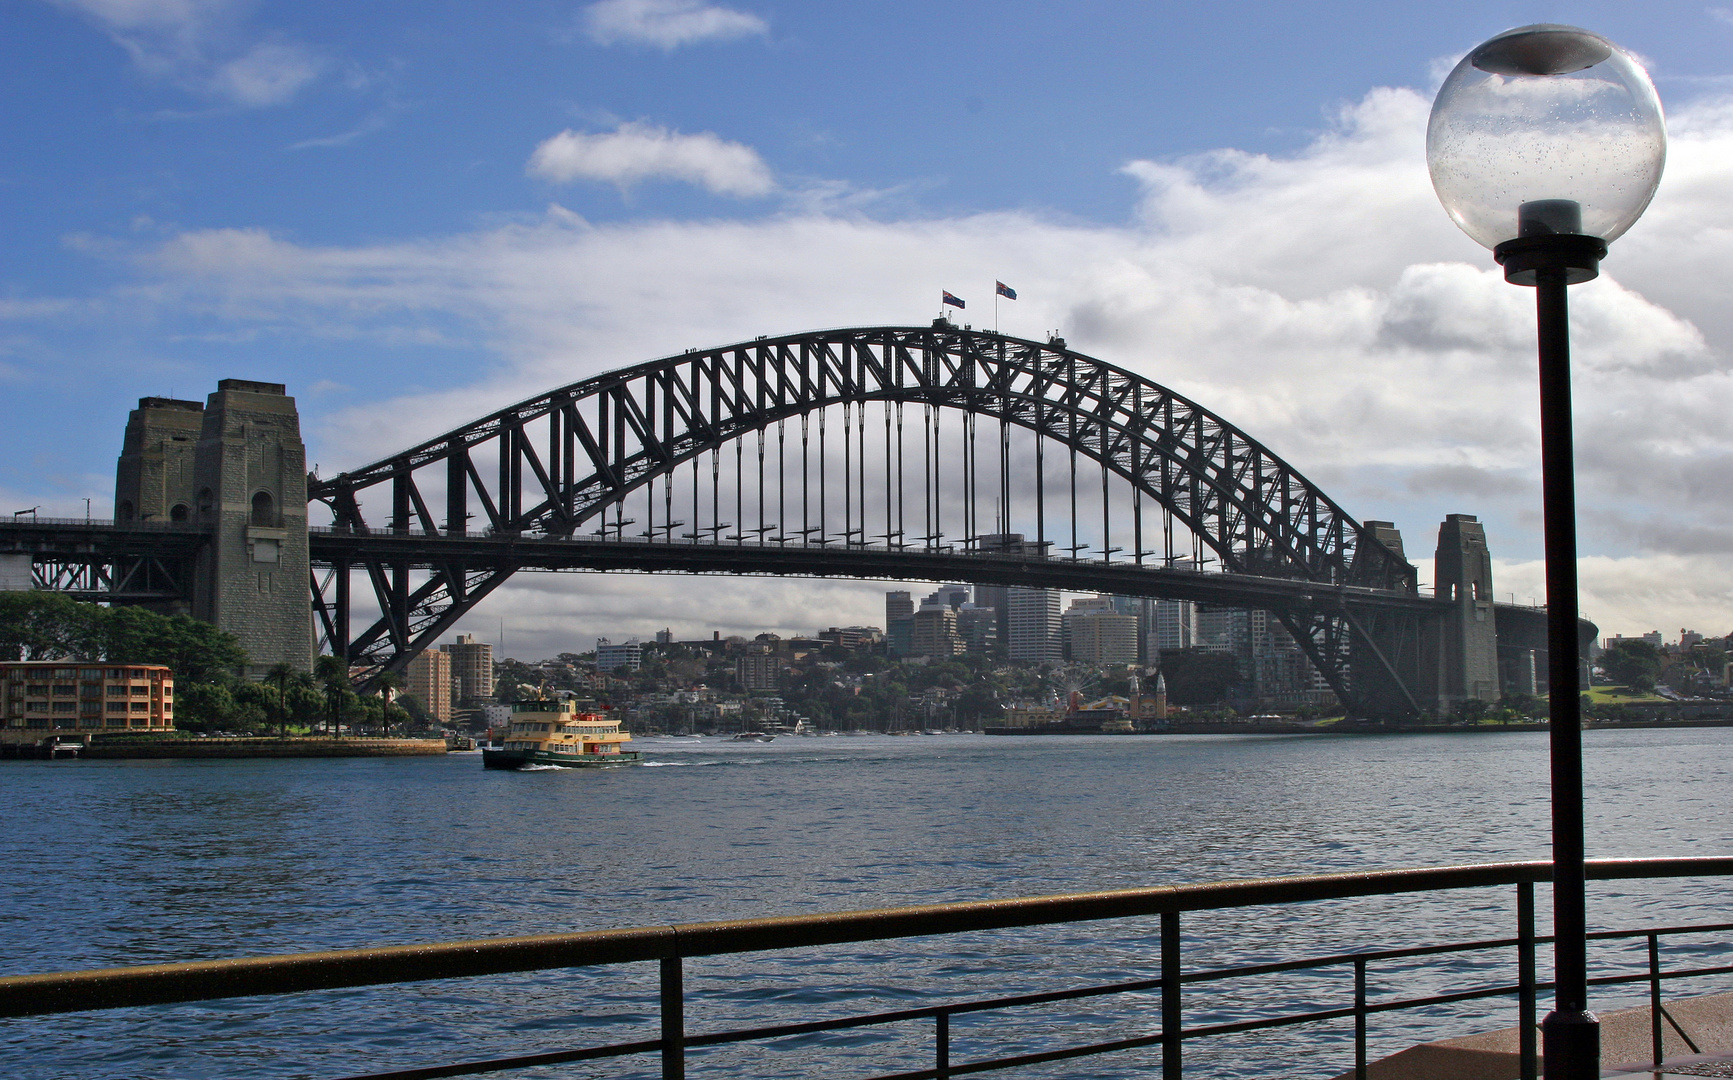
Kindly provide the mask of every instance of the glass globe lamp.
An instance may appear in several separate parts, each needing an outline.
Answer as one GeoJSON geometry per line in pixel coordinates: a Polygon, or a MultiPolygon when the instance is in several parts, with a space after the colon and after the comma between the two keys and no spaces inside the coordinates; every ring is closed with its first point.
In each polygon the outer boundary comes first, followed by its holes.
{"type": "MultiPolygon", "coordinates": [[[[1646,209],[1661,179],[1666,149],[1664,117],[1654,86],[1641,65],[1623,49],[1597,34],[1568,25],[1538,24],[1505,31],[1472,50],[1444,81],[1432,108],[1427,135],[1427,158],[1433,185],[1448,214],[1472,239],[1495,251],[1514,241],[1543,236],[1581,236],[1600,240],[1600,248],[1622,235],[1646,209]]],[[[1595,276],[1594,245],[1579,244],[1572,275],[1573,282],[1595,276]]]]}

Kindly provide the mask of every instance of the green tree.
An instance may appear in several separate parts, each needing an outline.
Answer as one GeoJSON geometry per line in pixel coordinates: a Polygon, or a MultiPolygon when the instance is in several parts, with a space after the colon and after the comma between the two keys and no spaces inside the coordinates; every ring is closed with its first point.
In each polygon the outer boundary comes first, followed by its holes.
{"type": "Polygon", "coordinates": [[[101,626],[108,611],[94,604],[77,601],[60,593],[33,591],[0,591],[0,660],[55,660],[71,657],[103,659],[103,634],[101,626]]]}
{"type": "Polygon", "coordinates": [[[1602,653],[1598,663],[1613,681],[1640,692],[1652,691],[1662,668],[1662,658],[1659,650],[1647,641],[1627,639],[1616,642],[1602,653]]]}
{"type": "Polygon", "coordinates": [[[286,735],[287,722],[289,713],[287,694],[297,672],[293,666],[285,662],[279,662],[271,667],[262,681],[276,690],[275,712],[280,735],[286,735]]]}
{"type": "Polygon", "coordinates": [[[335,655],[321,655],[315,661],[313,675],[322,688],[328,734],[335,737],[341,722],[346,702],[346,695],[352,696],[347,662],[335,655]]]}
{"type": "Polygon", "coordinates": [[[1224,700],[1240,679],[1237,660],[1232,653],[1203,649],[1164,650],[1161,655],[1160,670],[1166,681],[1168,699],[1172,704],[1190,706],[1215,704],[1224,700]]]}
{"type": "MultiPolygon", "coordinates": [[[[401,673],[387,670],[378,672],[373,678],[373,689],[381,703],[381,707],[374,717],[380,724],[382,737],[390,734],[390,724],[396,720],[395,715],[385,707],[406,685],[406,681],[401,673]]],[[[403,713],[400,708],[397,713],[403,713]]]]}

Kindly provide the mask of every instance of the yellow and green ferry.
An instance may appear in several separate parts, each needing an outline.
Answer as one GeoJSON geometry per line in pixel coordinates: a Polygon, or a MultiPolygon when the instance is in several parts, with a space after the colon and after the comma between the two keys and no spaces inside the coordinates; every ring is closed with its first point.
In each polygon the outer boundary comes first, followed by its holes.
{"type": "Polygon", "coordinates": [[[624,749],[630,737],[620,731],[620,723],[603,713],[581,711],[574,701],[533,700],[513,703],[510,725],[500,748],[488,748],[483,751],[484,767],[492,769],[519,769],[533,765],[568,767],[602,767],[635,764],[641,757],[640,752],[624,749]]]}

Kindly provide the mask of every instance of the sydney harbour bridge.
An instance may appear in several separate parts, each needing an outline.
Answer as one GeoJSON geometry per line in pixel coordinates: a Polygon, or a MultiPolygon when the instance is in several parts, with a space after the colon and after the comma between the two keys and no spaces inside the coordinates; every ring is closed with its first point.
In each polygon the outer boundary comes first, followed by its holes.
{"type": "Polygon", "coordinates": [[[129,423],[112,522],[14,520],[0,525],[0,563],[29,561],[32,584],[103,601],[177,607],[236,631],[257,661],[271,661],[275,641],[303,663],[309,595],[315,646],[370,674],[401,669],[518,571],[632,571],[947,581],[1185,600],[1272,612],[1354,715],[1424,717],[1499,691],[1497,653],[1544,651],[1545,611],[1493,603],[1483,542],[1479,570],[1441,548],[1437,595],[1422,594],[1393,527],[1359,521],[1259,441],[1203,406],[1126,369],[1071,351],[1060,337],[1042,343],[936,322],[930,326],[853,328],[762,338],[636,364],[551,390],[377,461],[327,478],[306,474],[293,403],[281,386],[226,380],[210,404],[145,399],[129,423]]]}

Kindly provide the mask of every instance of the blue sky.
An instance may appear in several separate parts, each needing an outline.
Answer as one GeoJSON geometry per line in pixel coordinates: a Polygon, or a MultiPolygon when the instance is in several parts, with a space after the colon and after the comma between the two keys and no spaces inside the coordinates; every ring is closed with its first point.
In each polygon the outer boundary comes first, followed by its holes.
{"type": "MultiPolygon", "coordinates": [[[[327,472],[354,465],[561,381],[683,348],[823,325],[922,321],[940,287],[985,300],[997,276],[1023,291],[1007,331],[1063,330],[1074,345],[1189,392],[1262,438],[1364,518],[1395,518],[1421,556],[1443,512],[1479,511],[1490,523],[1503,593],[1539,591],[1526,297],[1496,281],[1484,252],[1454,230],[1429,196],[1418,141],[1435,81],[1465,49],[1512,24],[1562,20],[1604,32],[1648,61],[1674,124],[1674,161],[1653,212],[1616,249],[1606,279],[1578,290],[1587,608],[1611,630],[1733,629],[1733,571],[1722,570],[1733,523],[1725,424],[1733,327],[1711,282],[1725,276],[1733,159],[1733,10],[1687,3],[1302,4],[587,2],[282,4],[203,0],[14,0],[0,9],[11,61],[0,70],[0,197],[0,499],[68,514],[108,502],[125,411],[143,394],[203,395],[225,376],[285,381],[301,403],[311,453],[327,472]]],[[[660,627],[663,582],[538,580],[504,592],[476,628],[521,615],[528,651],[660,627]]],[[[739,611],[770,612],[785,631],[876,618],[871,586],[718,585],[686,630],[749,628],[739,611]]]]}

